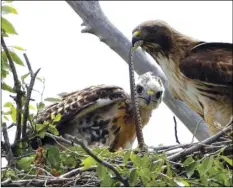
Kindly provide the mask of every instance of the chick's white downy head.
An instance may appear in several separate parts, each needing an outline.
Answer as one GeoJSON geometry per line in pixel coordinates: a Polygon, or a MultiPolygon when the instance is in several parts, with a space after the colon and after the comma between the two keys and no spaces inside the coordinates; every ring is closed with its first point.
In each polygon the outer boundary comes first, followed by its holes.
{"type": "Polygon", "coordinates": [[[148,72],[139,76],[139,77],[136,83],[136,89],[138,97],[139,106],[142,108],[150,110],[156,109],[162,101],[164,94],[165,89],[161,79],[153,74],[152,72],[148,72]]]}

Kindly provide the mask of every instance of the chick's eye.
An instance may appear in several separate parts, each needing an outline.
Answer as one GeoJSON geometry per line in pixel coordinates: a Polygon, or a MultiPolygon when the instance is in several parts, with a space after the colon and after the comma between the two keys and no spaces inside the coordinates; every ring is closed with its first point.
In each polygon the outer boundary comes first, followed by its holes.
{"type": "Polygon", "coordinates": [[[143,91],[144,90],[143,87],[138,85],[136,89],[138,94],[141,94],[143,91]]]}
{"type": "Polygon", "coordinates": [[[156,98],[159,99],[161,97],[163,92],[162,91],[158,91],[156,94],[156,98]]]}

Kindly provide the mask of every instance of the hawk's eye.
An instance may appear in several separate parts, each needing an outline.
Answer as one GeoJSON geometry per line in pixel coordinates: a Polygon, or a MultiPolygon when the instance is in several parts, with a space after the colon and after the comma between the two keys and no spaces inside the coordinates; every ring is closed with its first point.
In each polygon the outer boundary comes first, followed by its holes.
{"type": "Polygon", "coordinates": [[[138,85],[136,88],[138,94],[141,94],[143,91],[144,90],[142,86],[138,85]]]}
{"type": "Polygon", "coordinates": [[[161,97],[163,92],[162,91],[158,91],[156,94],[156,98],[159,99],[161,97]]]}

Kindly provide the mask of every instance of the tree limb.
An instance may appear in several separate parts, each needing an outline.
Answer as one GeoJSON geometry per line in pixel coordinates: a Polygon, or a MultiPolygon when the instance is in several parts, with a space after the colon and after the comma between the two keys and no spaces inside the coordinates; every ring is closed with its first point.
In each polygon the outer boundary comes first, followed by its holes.
{"type": "MultiPolygon", "coordinates": [[[[82,25],[86,27],[82,31],[82,33],[88,33],[96,35],[99,39],[107,45],[121,57],[124,61],[128,63],[128,55],[130,51],[131,46],[131,42],[110,22],[104,14],[100,6],[98,1],[66,1],[78,15],[82,18],[83,21],[82,25]]],[[[137,49],[134,53],[134,57],[135,71],[140,75],[146,72],[151,71],[162,79],[166,89],[164,98],[164,102],[192,133],[195,131],[196,126],[200,121],[202,119],[198,114],[193,111],[186,105],[182,102],[173,98],[168,90],[167,80],[165,76],[155,63],[150,61],[146,56],[141,49],[137,49]]],[[[208,127],[203,121],[198,127],[196,138],[199,140],[203,140],[209,137],[208,127]]]]}

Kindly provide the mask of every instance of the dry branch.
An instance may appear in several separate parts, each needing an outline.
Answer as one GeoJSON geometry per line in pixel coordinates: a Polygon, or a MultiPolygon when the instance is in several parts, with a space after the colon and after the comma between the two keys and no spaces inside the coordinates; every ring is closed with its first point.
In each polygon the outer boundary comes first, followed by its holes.
{"type": "Polygon", "coordinates": [[[31,65],[26,54],[25,53],[23,54],[28,68],[31,76],[31,78],[29,86],[27,88],[27,92],[25,105],[24,106],[23,121],[22,138],[25,138],[27,136],[26,132],[27,128],[27,124],[29,112],[29,105],[31,97],[31,95],[35,81],[36,77],[40,70],[39,68],[35,73],[34,73],[31,67],[31,65]]]}
{"type": "Polygon", "coordinates": [[[176,143],[181,144],[178,138],[177,126],[177,122],[175,116],[173,116],[174,123],[174,127],[175,135],[176,143]]]}
{"type": "MultiPolygon", "coordinates": [[[[96,35],[99,39],[107,45],[121,57],[124,61],[128,63],[128,55],[130,51],[131,46],[131,42],[110,22],[104,14],[100,6],[98,1],[66,1],[78,15],[82,18],[83,22],[82,25],[85,26],[81,33],[88,33],[96,35]]],[[[137,49],[134,54],[135,71],[140,75],[146,72],[151,71],[162,79],[166,89],[165,93],[164,102],[192,133],[195,131],[196,126],[202,118],[196,113],[188,108],[183,102],[174,99],[171,95],[168,90],[167,83],[167,79],[155,63],[150,61],[142,51],[141,49],[137,49]]],[[[203,140],[210,136],[209,135],[207,125],[202,121],[197,130],[196,138],[199,140],[203,140]]]]}
{"type": "Polygon", "coordinates": [[[13,152],[12,152],[10,144],[8,135],[7,131],[7,127],[5,122],[3,123],[2,124],[2,129],[4,140],[5,147],[7,156],[7,158],[9,166],[15,165],[14,164],[14,159],[13,152]]]}
{"type": "MultiPolygon", "coordinates": [[[[193,153],[196,151],[197,151],[204,147],[204,146],[212,143],[219,139],[220,137],[229,132],[232,130],[232,124],[229,125],[221,131],[214,135],[201,142],[200,142],[189,148],[170,156],[167,159],[170,161],[175,161],[183,157],[193,153]]],[[[155,161],[156,164],[159,161],[155,161]]]]}

